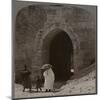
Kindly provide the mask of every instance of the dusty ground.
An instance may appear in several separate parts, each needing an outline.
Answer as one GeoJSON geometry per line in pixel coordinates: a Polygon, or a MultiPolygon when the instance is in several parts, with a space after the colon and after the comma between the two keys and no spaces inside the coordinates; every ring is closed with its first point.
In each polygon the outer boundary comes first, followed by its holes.
{"type": "MultiPolygon", "coordinates": [[[[22,92],[23,87],[21,85],[17,84],[15,84],[15,98],[19,98],[34,97],[38,97],[51,96],[66,95],[73,95],[77,94],[75,95],[80,94],[89,94],[96,93],[96,72],[95,70],[85,76],[79,79],[70,80],[66,82],[66,84],[61,86],[61,88],[57,89],[55,89],[55,92],[46,92],[48,93],[43,92],[39,92],[37,93],[35,89],[32,89],[35,91],[31,93],[29,93],[28,90],[26,92],[22,92]]],[[[58,84],[60,85],[60,83],[55,83],[58,84]]]]}

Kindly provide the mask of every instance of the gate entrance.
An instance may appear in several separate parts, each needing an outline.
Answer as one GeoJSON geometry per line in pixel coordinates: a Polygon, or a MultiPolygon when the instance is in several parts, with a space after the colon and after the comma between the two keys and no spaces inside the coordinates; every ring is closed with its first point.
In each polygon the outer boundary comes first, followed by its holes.
{"type": "Polygon", "coordinates": [[[72,59],[71,61],[73,53],[73,48],[71,39],[69,37],[66,32],[62,31],[58,33],[52,38],[52,39],[49,45],[49,62],[52,66],[53,64],[53,70],[55,74],[55,77],[56,81],[64,81],[69,79],[71,75],[70,68],[71,70],[72,59]]]}

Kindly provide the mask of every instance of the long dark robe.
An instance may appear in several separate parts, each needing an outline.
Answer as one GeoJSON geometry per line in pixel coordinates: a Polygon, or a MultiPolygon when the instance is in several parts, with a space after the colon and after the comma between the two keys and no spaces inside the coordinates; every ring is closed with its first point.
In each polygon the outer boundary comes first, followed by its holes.
{"type": "Polygon", "coordinates": [[[22,70],[23,83],[24,88],[31,88],[32,87],[31,76],[30,78],[31,72],[28,70],[24,70],[23,72],[22,70]]]}

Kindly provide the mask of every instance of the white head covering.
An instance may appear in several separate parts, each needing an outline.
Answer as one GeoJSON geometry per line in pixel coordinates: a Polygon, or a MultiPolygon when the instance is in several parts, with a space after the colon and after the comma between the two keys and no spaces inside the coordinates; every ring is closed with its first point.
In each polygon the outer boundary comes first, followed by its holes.
{"type": "Polygon", "coordinates": [[[52,65],[50,64],[45,64],[40,68],[43,69],[47,69],[52,68],[52,65]]]}

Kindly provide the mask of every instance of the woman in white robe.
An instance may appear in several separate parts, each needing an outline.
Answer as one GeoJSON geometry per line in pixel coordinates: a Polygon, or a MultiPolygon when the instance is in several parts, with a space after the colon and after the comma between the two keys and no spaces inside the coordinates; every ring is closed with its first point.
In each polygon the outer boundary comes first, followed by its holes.
{"type": "Polygon", "coordinates": [[[43,73],[44,79],[44,88],[46,92],[50,91],[48,92],[53,91],[53,87],[55,79],[55,76],[53,71],[51,67],[53,66],[49,64],[47,64],[43,65],[43,66],[45,70],[43,73]]]}

